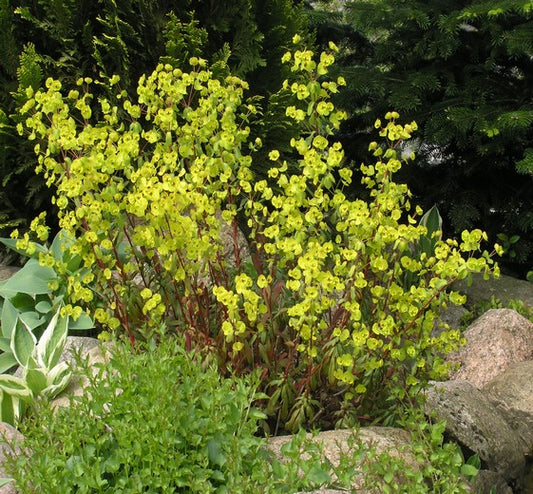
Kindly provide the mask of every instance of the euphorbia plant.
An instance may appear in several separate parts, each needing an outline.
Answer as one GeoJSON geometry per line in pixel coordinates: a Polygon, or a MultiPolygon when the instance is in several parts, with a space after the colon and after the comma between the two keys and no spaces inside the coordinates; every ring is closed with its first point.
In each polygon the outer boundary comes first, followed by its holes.
{"type": "MultiPolygon", "coordinates": [[[[270,150],[269,180],[255,180],[251,168],[253,150],[261,143],[250,138],[246,120],[257,113],[256,107],[242,99],[246,83],[232,76],[217,81],[201,59],[191,59],[192,73],[163,64],[139,82],[137,102],[120,93],[123,103],[120,109],[102,98],[99,102],[100,121],[92,122],[93,103],[88,89],[62,94],[59,81],[47,80],[47,90],[31,94],[22,111],[30,138],[37,140],[38,169],[57,189],[55,201],[60,211],[60,225],[77,239],[69,250],[81,256],[94,275],[90,290],[81,278],[70,283],[69,302],[92,307],[95,319],[113,330],[124,331],[133,343],[161,326],[185,334],[187,345],[214,350],[224,370],[245,373],[256,367],[262,368],[263,388],[270,396],[267,409],[278,425],[289,429],[316,421],[322,412],[325,423],[352,423],[357,417],[384,418],[398,401],[417,391],[428,379],[441,377],[446,370],[441,356],[461,342],[459,332],[446,330],[431,336],[439,309],[447,303],[462,303],[463,297],[449,288],[453,282],[478,271],[489,275],[492,261],[488,252],[480,250],[482,231],[464,232],[461,240],[440,240],[440,231],[431,232],[431,251],[412,254],[429,230],[418,222],[423,211],[411,207],[409,189],[393,180],[403,163],[402,144],[416,129],[416,124],[400,125],[394,111],[375,124],[384,144],[369,144],[376,163],[361,167],[363,182],[370,190],[370,201],[347,197],[352,172],[343,166],[342,145],[328,139],[346,115],[335,109],[329,97],[345,83],[341,76],[335,82],[326,78],[336,46],[316,60],[309,50],[297,50],[283,58],[292,65],[294,80],[285,82],[282,90],[294,100],[286,112],[305,133],[291,141],[295,163],[284,161],[277,150],[270,150]],[[231,263],[219,234],[224,223],[236,239],[239,219],[248,225],[251,257],[244,258],[237,241],[230,242],[231,263]]],[[[92,82],[80,79],[80,88],[92,82]]]]}

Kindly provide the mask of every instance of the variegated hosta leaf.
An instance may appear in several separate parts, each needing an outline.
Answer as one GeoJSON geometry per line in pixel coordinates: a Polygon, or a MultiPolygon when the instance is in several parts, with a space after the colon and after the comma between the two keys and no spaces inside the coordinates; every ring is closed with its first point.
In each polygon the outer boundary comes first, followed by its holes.
{"type": "Polygon", "coordinates": [[[50,321],[47,327],[39,340],[34,353],[36,360],[41,367],[45,369],[51,369],[59,360],[64,348],[68,330],[68,316],[64,317],[60,316],[60,309],[58,309],[50,321]]]}
{"type": "Polygon", "coordinates": [[[71,378],[72,374],[70,367],[66,362],[62,362],[49,371],[47,375],[47,386],[42,392],[43,396],[49,399],[53,398],[63,391],[69,383],[71,378]]]}
{"type": "Polygon", "coordinates": [[[37,341],[36,337],[28,326],[24,324],[22,320],[18,319],[15,327],[11,335],[10,347],[17,362],[24,368],[27,364],[28,360],[32,353],[37,341]]]}
{"type": "Polygon", "coordinates": [[[24,413],[25,405],[24,401],[17,397],[0,390],[0,420],[15,426],[18,422],[24,413]]]}

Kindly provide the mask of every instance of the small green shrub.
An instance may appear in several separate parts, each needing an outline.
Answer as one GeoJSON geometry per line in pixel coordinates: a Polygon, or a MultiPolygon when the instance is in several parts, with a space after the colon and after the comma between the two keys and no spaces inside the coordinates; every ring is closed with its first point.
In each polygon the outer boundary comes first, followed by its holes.
{"type": "Polygon", "coordinates": [[[411,434],[410,442],[396,451],[383,451],[379,453],[375,447],[362,444],[355,433],[348,443],[351,453],[341,457],[338,467],[334,468],[332,476],[337,479],[337,485],[348,488],[356,475],[361,479],[360,488],[365,492],[382,494],[403,492],[417,494],[433,493],[456,494],[471,492],[469,484],[477,475],[478,469],[465,460],[460,448],[456,443],[444,441],[445,422],[429,423],[420,410],[411,409],[406,411],[402,426],[411,434]]]}
{"type": "Polygon", "coordinates": [[[411,207],[409,189],[393,180],[404,161],[400,146],[416,129],[416,124],[399,125],[396,111],[374,124],[383,142],[369,144],[376,163],[361,166],[363,184],[369,189],[369,201],[348,198],[344,191],[351,183],[351,170],[344,167],[342,145],[327,140],[345,116],[330,100],[345,81],[327,79],[328,68],[334,61],[334,44],[316,60],[312,52],[301,49],[283,56],[294,76],[282,86],[293,98],[285,113],[307,132],[291,141],[294,162],[289,166],[276,149],[270,150],[269,180],[255,180],[250,168],[259,140],[251,141],[247,122],[258,110],[242,98],[248,84],[233,76],[217,81],[201,59],[193,58],[189,74],[164,64],[139,82],[137,102],[119,93],[127,119],[119,119],[120,109],[100,97],[102,120],[92,121],[90,79],[79,80],[80,89],[63,96],[60,83],[49,78],[46,91],[28,92],[29,102],[21,109],[29,138],[37,141],[38,169],[57,190],[55,202],[60,211],[60,225],[76,239],[68,251],[82,258],[84,267],[92,270],[90,279],[74,274],[69,277],[69,303],[91,308],[95,319],[112,330],[125,332],[133,344],[162,329],[185,336],[187,348],[208,348],[216,353],[222,373],[231,370],[243,375],[259,367],[262,378],[261,389],[270,396],[266,409],[273,427],[295,430],[302,424],[353,425],[362,416],[372,420],[394,421],[397,402],[411,399],[430,378],[441,378],[447,371],[441,356],[461,343],[460,333],[448,330],[431,336],[439,307],[446,303],[461,304],[464,298],[449,286],[475,272],[491,273],[492,258],[480,245],[487,237],[479,230],[462,232],[461,240],[440,239],[440,232],[419,222],[423,212],[411,207]],[[250,258],[245,257],[236,239],[239,222],[249,230],[250,258]],[[220,237],[223,225],[232,232],[228,253],[220,237]],[[412,249],[418,246],[420,255],[413,256],[412,249]]]}
{"type": "Polygon", "coordinates": [[[81,366],[90,381],[86,396],[74,399],[70,407],[53,412],[46,406],[21,426],[30,454],[14,460],[12,475],[20,492],[38,492],[55,493],[78,492],[183,492],[245,492],[238,487],[254,482],[251,472],[263,440],[255,436],[257,419],[264,416],[249,404],[256,398],[252,380],[221,379],[215,367],[202,365],[201,360],[190,356],[172,339],[149,351],[134,355],[121,344],[114,350],[110,365],[101,367],[94,377],[86,364],[81,366]]]}
{"type": "Polygon", "coordinates": [[[23,423],[21,429],[25,437],[21,455],[8,458],[6,467],[20,493],[133,493],[144,492],[291,493],[325,487],[351,489],[355,478],[371,492],[455,493],[466,492],[464,474],[474,474],[476,469],[466,469],[457,445],[442,443],[443,424],[430,426],[422,416],[413,416],[407,425],[412,434],[412,444],[407,447],[408,461],[400,455],[385,453],[378,455],[374,447],[365,445],[358,439],[356,429],[349,443],[349,452],[342,455],[338,465],[333,465],[325,456],[322,447],[301,431],[281,448],[281,458],[276,458],[265,449],[265,441],[257,436],[258,421],[263,415],[250,404],[261,396],[256,393],[258,378],[221,378],[215,366],[207,364],[199,355],[187,351],[175,340],[167,339],[159,345],[141,353],[134,353],[122,343],[113,346],[109,363],[96,369],[80,360],[77,372],[86,377],[89,383],[84,396],[73,398],[69,407],[52,411],[48,403],[42,403],[37,413],[23,423]]]}

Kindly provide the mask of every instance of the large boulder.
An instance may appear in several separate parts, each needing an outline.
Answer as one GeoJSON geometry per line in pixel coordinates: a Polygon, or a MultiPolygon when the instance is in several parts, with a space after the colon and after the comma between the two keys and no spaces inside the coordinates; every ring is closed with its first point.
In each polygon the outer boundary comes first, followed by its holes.
{"type": "Polygon", "coordinates": [[[452,372],[450,378],[467,381],[480,389],[509,366],[514,363],[533,359],[533,324],[515,311],[510,309],[491,309],[471,324],[464,333],[466,345],[456,352],[448,356],[448,362],[460,367],[452,372]]]}
{"type": "Polygon", "coordinates": [[[483,392],[488,399],[494,403],[502,415],[506,420],[522,438],[526,442],[527,448],[526,454],[530,455],[533,451],[533,361],[525,361],[510,365],[506,370],[484,386],[483,392]]]}
{"type": "Polygon", "coordinates": [[[75,356],[78,355],[83,356],[88,354],[93,349],[97,347],[101,344],[98,339],[89,337],[73,336],[68,336],[61,356],[59,362],[66,361],[71,364],[75,364],[75,356]]]}
{"type": "MultiPolygon", "coordinates": [[[[512,488],[508,485],[503,477],[496,472],[481,469],[477,474],[472,487],[473,491],[477,494],[513,494],[512,488]]],[[[529,491],[522,490],[524,493],[529,491]]]]}
{"type": "Polygon", "coordinates": [[[477,454],[489,470],[497,472],[507,481],[519,484],[524,474],[525,466],[525,457],[528,447],[518,431],[514,430],[484,394],[467,381],[455,380],[435,384],[426,391],[426,413],[430,416],[446,421],[446,429],[450,436],[477,454]]]}
{"type": "Polygon", "coordinates": [[[462,306],[451,305],[443,309],[442,309],[435,323],[434,329],[432,335],[436,337],[448,326],[451,330],[457,330],[461,329],[462,325],[462,320],[468,313],[467,309],[462,306]]]}

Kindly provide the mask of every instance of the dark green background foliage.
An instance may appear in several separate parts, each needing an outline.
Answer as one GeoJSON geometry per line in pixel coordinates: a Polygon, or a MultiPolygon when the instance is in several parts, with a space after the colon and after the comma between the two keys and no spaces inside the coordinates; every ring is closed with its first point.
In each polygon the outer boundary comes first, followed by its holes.
{"type": "MultiPolygon", "coordinates": [[[[152,72],[159,60],[176,65],[186,65],[190,56],[200,56],[218,64],[223,76],[228,70],[250,82],[250,96],[265,97],[265,114],[273,123],[283,120],[276,112],[276,104],[267,104],[268,97],[279,88],[287,70],[281,63],[281,56],[290,47],[293,34],[305,30],[306,17],[297,0],[236,0],[229,2],[205,0],[101,0],[90,2],[83,0],[0,0],[0,136],[0,227],[20,222],[25,224],[43,209],[50,209],[51,191],[47,190],[42,179],[34,175],[35,158],[31,144],[15,132],[16,110],[25,100],[25,88],[31,86],[35,89],[41,87],[48,76],[62,81],[65,89],[71,88],[79,77],[106,78],[116,74],[121,76],[120,88],[129,92],[135,89],[140,74],[152,72]]],[[[283,128],[275,129],[267,124],[256,129],[256,133],[271,140],[282,134],[283,128]]]]}
{"type": "Polygon", "coordinates": [[[364,160],[368,137],[376,117],[395,108],[405,120],[415,119],[420,127],[417,165],[407,168],[404,178],[426,210],[436,203],[443,214],[448,233],[456,234],[465,228],[479,227],[487,230],[494,241],[497,233],[518,234],[523,238],[515,247],[518,261],[533,264],[533,181],[527,172],[533,171],[533,57],[533,11],[527,11],[528,2],[519,0],[377,0],[347,2],[345,15],[331,14],[321,16],[322,39],[337,38],[344,58],[340,61],[349,89],[343,93],[342,102],[353,115],[343,130],[343,143],[348,155],[357,165],[364,160]],[[340,19],[336,25],[330,21],[340,19]]]}

